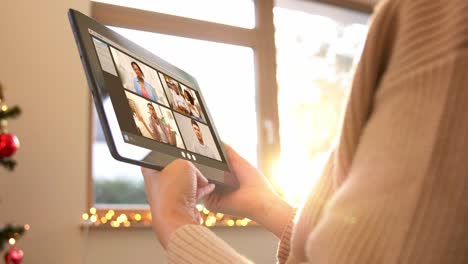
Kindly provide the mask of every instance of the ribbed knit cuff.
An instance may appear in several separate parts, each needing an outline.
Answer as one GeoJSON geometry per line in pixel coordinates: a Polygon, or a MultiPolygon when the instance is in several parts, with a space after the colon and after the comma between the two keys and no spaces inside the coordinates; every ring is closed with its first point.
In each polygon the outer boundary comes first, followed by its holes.
{"type": "Polygon", "coordinates": [[[290,251],[290,245],[293,228],[295,223],[294,222],[295,216],[297,212],[297,209],[294,209],[294,210],[290,217],[288,223],[283,230],[282,235],[281,233],[280,241],[277,252],[277,259],[279,264],[281,264],[285,263],[289,255],[290,251]]]}
{"type": "Polygon", "coordinates": [[[218,237],[211,231],[203,226],[190,224],[192,225],[185,225],[177,229],[170,237],[167,249],[167,255],[168,263],[185,263],[204,264],[233,263],[252,263],[239,254],[224,241],[218,237]]]}

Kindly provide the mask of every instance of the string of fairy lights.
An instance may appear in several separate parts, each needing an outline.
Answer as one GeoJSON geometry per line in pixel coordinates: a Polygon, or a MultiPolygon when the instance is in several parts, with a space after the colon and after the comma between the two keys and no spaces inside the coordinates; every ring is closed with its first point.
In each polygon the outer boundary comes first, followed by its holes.
{"type": "MultiPolygon", "coordinates": [[[[134,212],[130,212],[123,210],[115,210],[111,209],[107,210],[99,210],[93,207],[89,209],[89,211],[82,214],[83,225],[88,226],[99,226],[115,228],[128,228],[132,226],[140,227],[143,226],[151,226],[151,213],[142,211],[134,212]]],[[[201,219],[201,224],[202,224],[208,227],[218,226],[235,227],[243,227],[256,224],[248,218],[239,218],[223,214],[210,211],[202,205],[197,205],[197,209],[200,213],[201,219]]]]}

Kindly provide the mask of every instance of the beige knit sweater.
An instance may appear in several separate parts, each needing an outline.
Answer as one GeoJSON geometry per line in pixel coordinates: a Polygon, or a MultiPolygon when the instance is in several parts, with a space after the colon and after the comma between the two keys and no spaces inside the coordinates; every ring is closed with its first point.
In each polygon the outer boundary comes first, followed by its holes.
{"type": "MultiPolygon", "coordinates": [[[[452,263],[468,263],[468,0],[389,0],[380,4],[375,13],[361,61],[358,67],[351,91],[339,144],[321,178],[297,216],[283,232],[278,253],[279,263],[452,263]]],[[[171,237],[168,247],[168,263],[250,263],[205,227],[193,225],[186,225],[178,229],[171,237]]]]}

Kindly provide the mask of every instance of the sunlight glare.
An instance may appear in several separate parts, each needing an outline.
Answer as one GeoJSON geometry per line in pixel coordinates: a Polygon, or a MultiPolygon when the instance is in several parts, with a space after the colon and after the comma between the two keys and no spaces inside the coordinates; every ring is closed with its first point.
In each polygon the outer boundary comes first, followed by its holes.
{"type": "Polygon", "coordinates": [[[318,179],[328,158],[328,154],[335,142],[339,131],[346,99],[355,65],[360,55],[367,31],[367,25],[356,23],[361,17],[348,13],[346,20],[341,16],[328,17],[328,13],[306,11],[275,7],[274,12],[275,32],[275,42],[277,49],[277,62],[278,100],[280,123],[281,153],[280,158],[273,170],[273,183],[288,202],[298,205],[304,201],[318,179]]]}
{"type": "Polygon", "coordinates": [[[328,157],[328,153],[318,153],[312,161],[304,152],[304,148],[298,147],[295,152],[291,153],[288,155],[284,154],[276,165],[273,171],[273,182],[275,186],[282,190],[284,199],[294,205],[300,205],[305,199],[319,178],[324,167],[328,157]]]}

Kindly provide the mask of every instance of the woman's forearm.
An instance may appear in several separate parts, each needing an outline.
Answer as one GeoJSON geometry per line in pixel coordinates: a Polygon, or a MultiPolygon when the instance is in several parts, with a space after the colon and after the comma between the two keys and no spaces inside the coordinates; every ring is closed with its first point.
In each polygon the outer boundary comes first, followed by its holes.
{"type": "Polygon", "coordinates": [[[291,216],[294,212],[294,208],[285,201],[276,195],[269,195],[263,199],[259,209],[257,210],[252,219],[257,222],[268,230],[273,233],[280,239],[284,229],[287,225],[289,221],[291,216]]]}

